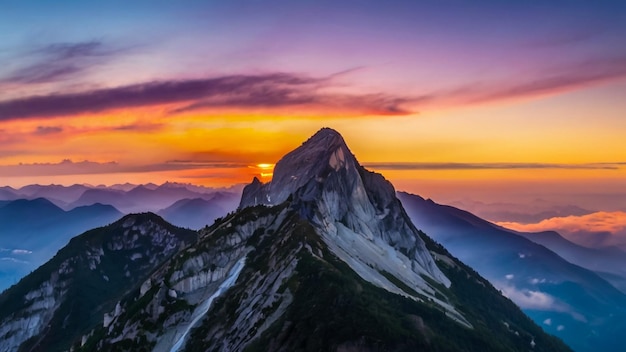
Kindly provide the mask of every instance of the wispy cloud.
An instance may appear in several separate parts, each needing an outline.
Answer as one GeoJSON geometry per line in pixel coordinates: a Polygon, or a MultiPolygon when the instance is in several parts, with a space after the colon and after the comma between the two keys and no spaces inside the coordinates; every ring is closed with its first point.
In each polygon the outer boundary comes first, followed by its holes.
{"type": "Polygon", "coordinates": [[[555,217],[543,220],[539,222],[526,224],[514,222],[498,222],[497,224],[504,227],[518,231],[527,232],[557,231],[565,237],[574,242],[587,246],[593,247],[620,246],[626,249],[626,212],[618,211],[613,212],[596,212],[580,216],[575,216],[555,217]]]}
{"type": "Polygon", "coordinates": [[[174,160],[143,165],[131,165],[121,164],[115,161],[102,163],[90,161],[81,161],[77,162],[67,159],[57,163],[40,163],[9,165],[0,165],[0,176],[9,177],[42,176],[65,175],[111,174],[120,173],[137,173],[167,171],[193,170],[202,169],[222,169],[247,168],[249,163],[241,162],[211,161],[174,160]]]}
{"type": "Polygon", "coordinates": [[[0,257],[0,261],[6,261],[21,264],[28,264],[29,262],[10,257],[0,257]]]}
{"type": "Polygon", "coordinates": [[[108,128],[109,130],[118,131],[122,131],[143,132],[150,132],[157,131],[163,128],[164,126],[163,124],[153,123],[133,123],[131,124],[127,124],[108,128]]]}
{"type": "Polygon", "coordinates": [[[290,87],[286,88],[270,89],[266,87],[259,87],[242,93],[232,94],[228,96],[214,96],[171,111],[173,114],[215,107],[258,108],[274,108],[298,106],[309,106],[331,110],[335,112],[350,112],[370,115],[407,115],[415,112],[405,107],[407,103],[413,103],[413,99],[376,94],[354,95],[322,93],[313,89],[306,89],[290,87]]]}
{"type": "Polygon", "coordinates": [[[510,285],[502,285],[501,290],[504,295],[513,301],[523,309],[531,309],[552,311],[553,310],[561,311],[565,310],[565,306],[557,301],[554,297],[546,293],[536,290],[518,289],[510,285]]]}
{"type": "MultiPolygon", "coordinates": [[[[496,282],[495,285],[502,293],[506,297],[510,299],[523,309],[560,312],[567,313],[575,319],[579,321],[585,322],[587,321],[586,317],[576,311],[567,304],[559,300],[558,298],[540,290],[532,290],[524,288],[518,288],[508,282],[504,283],[500,283],[496,282]]],[[[547,324],[544,320],[544,324],[549,325],[552,323],[549,319],[547,324]]]]}
{"type": "Polygon", "coordinates": [[[54,43],[31,51],[22,55],[21,60],[26,60],[27,64],[21,66],[6,75],[0,79],[0,83],[34,84],[58,81],[70,78],[83,73],[95,66],[103,63],[126,51],[128,49],[117,49],[111,48],[103,42],[98,40],[73,43],[54,43]]]}
{"type": "Polygon", "coordinates": [[[49,117],[87,113],[94,113],[113,109],[138,107],[177,103],[184,104],[171,110],[172,114],[188,111],[216,107],[255,108],[275,108],[302,105],[351,111],[366,114],[381,114],[400,115],[412,112],[404,106],[410,99],[379,94],[353,95],[325,93],[322,88],[330,86],[329,78],[314,78],[300,75],[283,73],[272,73],[263,75],[235,75],[204,79],[173,81],[159,81],[119,87],[74,93],[27,97],[0,102],[0,120],[6,120],[36,117],[49,117]]]}
{"type": "Polygon", "coordinates": [[[572,164],[540,163],[508,163],[504,162],[498,163],[465,163],[443,162],[371,162],[362,164],[366,167],[379,170],[481,170],[504,169],[578,169],[601,170],[616,170],[626,165],[626,162],[619,162],[572,164]]]}
{"type": "Polygon", "coordinates": [[[36,131],[35,129],[34,134],[39,135],[46,135],[55,134],[59,133],[63,131],[63,128],[59,126],[37,126],[36,131]]]}
{"type": "MultiPolygon", "coordinates": [[[[414,92],[403,96],[385,93],[349,94],[330,91],[337,77],[354,72],[359,72],[358,68],[325,77],[313,77],[300,74],[278,72],[254,75],[245,74],[220,76],[211,78],[144,82],[138,84],[77,92],[29,96],[0,101],[0,120],[77,115],[87,113],[96,113],[108,110],[174,104],[168,112],[173,115],[191,111],[220,108],[253,109],[274,109],[299,107],[299,113],[303,113],[308,108],[354,115],[400,115],[417,114],[417,108],[441,105],[464,105],[556,94],[599,84],[606,81],[626,78],[626,56],[615,56],[564,64],[557,67],[545,67],[535,72],[521,76],[511,75],[506,81],[481,81],[466,83],[439,91],[414,92]]],[[[4,78],[0,82],[31,83],[52,81],[77,74],[104,60],[108,60],[118,53],[114,50],[105,49],[100,41],[52,45],[40,50],[42,55],[54,58],[21,68],[4,78]]]]}
{"type": "Polygon", "coordinates": [[[26,176],[39,176],[60,175],[89,174],[108,173],[121,168],[117,162],[100,163],[89,161],[72,162],[74,161],[67,159],[57,163],[32,163],[28,164],[22,163],[14,165],[0,165],[0,175],[7,177],[26,176]]]}
{"type": "Polygon", "coordinates": [[[523,98],[561,93],[599,84],[606,81],[622,79],[626,78],[626,56],[616,56],[567,64],[563,64],[558,67],[546,68],[542,70],[508,82],[477,82],[473,84],[464,86],[448,92],[444,92],[438,95],[439,99],[449,100],[453,103],[464,104],[480,103],[518,98],[523,98]]]}

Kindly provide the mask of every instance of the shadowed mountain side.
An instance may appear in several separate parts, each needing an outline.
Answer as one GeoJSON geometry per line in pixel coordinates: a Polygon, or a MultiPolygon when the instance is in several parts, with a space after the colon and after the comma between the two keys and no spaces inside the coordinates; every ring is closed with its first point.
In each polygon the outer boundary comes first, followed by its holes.
{"type": "Polygon", "coordinates": [[[546,330],[560,337],[578,351],[590,351],[598,348],[608,351],[618,351],[626,342],[626,336],[620,332],[626,329],[626,296],[595,273],[570,263],[550,250],[510,231],[499,227],[460,209],[435,203],[412,194],[397,192],[415,226],[426,232],[461,260],[470,265],[523,308],[525,312],[546,330]]]}
{"type": "Polygon", "coordinates": [[[207,200],[199,198],[193,199],[184,199],[180,200],[157,213],[169,222],[177,226],[198,229],[212,224],[217,218],[225,216],[228,212],[217,204],[212,200],[207,200]]]}
{"type": "Polygon", "coordinates": [[[88,331],[89,327],[101,321],[105,313],[115,309],[116,303],[128,290],[141,284],[144,278],[161,262],[186,244],[193,243],[198,236],[195,232],[174,227],[155,215],[150,213],[129,215],[108,226],[93,229],[74,238],[49,261],[5,291],[0,296],[0,351],[28,350],[33,351],[56,351],[67,350],[72,342],[88,331]]]}
{"type": "Polygon", "coordinates": [[[95,188],[87,190],[74,202],[67,206],[72,207],[97,203],[108,204],[112,205],[121,211],[125,213],[148,211],[159,211],[164,209],[183,199],[193,199],[198,198],[214,202],[215,204],[228,211],[234,210],[240,197],[238,193],[234,192],[208,192],[204,193],[191,190],[186,186],[174,184],[164,184],[155,188],[142,185],[137,186],[129,191],[109,188],[95,188]]]}
{"type": "Polygon", "coordinates": [[[120,218],[122,214],[110,205],[97,204],[75,208],[69,211],[65,211],[43,198],[31,200],[22,199],[9,202],[0,208],[0,223],[2,227],[0,234],[0,248],[5,249],[0,255],[4,258],[0,263],[0,291],[14,283],[27,273],[33,270],[49,259],[74,236],[89,229],[110,223],[120,218]]]}
{"type": "Polygon", "coordinates": [[[593,271],[608,281],[623,292],[626,293],[626,252],[616,248],[609,248],[603,249],[585,247],[574,243],[566,239],[556,232],[550,231],[535,233],[518,232],[509,230],[518,235],[522,236],[555,252],[568,261],[593,271]]]}

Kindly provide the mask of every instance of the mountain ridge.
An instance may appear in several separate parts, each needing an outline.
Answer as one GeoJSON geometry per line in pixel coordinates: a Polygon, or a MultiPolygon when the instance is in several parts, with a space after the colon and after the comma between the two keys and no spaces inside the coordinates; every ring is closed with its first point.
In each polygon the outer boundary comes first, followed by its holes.
{"type": "Polygon", "coordinates": [[[94,229],[74,238],[49,261],[5,291],[0,296],[0,311],[4,313],[0,320],[0,335],[5,337],[0,342],[0,350],[7,351],[26,349],[33,351],[62,350],[69,347],[69,342],[79,337],[85,328],[83,324],[92,325],[101,318],[96,315],[116,306],[108,300],[123,294],[119,289],[136,285],[136,280],[152,270],[151,259],[172,255],[176,246],[195,240],[195,234],[191,231],[175,228],[153,213],[127,215],[111,225],[94,229]],[[72,328],[65,328],[69,324],[72,328]]]}
{"type": "Polygon", "coordinates": [[[626,341],[620,331],[626,320],[626,296],[603,278],[590,270],[569,262],[551,250],[509,230],[488,222],[468,212],[403,192],[398,192],[398,196],[416,226],[426,232],[464,262],[471,266],[522,307],[531,318],[549,332],[564,339],[575,349],[581,351],[590,351],[600,347],[607,351],[618,351],[626,341]]]}
{"type": "MultiPolygon", "coordinates": [[[[395,192],[392,185],[380,175],[366,170],[360,165],[338,132],[328,128],[323,128],[297,148],[287,154],[276,163],[272,182],[260,186],[259,190],[251,189],[255,193],[264,195],[264,203],[269,205],[282,202],[292,195],[295,202],[300,204],[299,212],[301,216],[309,220],[323,233],[328,245],[336,246],[335,250],[344,255],[344,259],[350,260],[352,268],[362,275],[384,284],[388,280],[370,268],[377,259],[375,253],[371,259],[361,256],[358,260],[353,260],[358,250],[364,253],[374,253],[379,250],[401,252],[397,260],[404,263],[397,267],[387,267],[395,275],[404,276],[415,285],[421,283],[428,291],[427,284],[419,275],[424,274],[449,287],[449,281],[436,266],[433,259],[428,253],[422,240],[411,226],[399,202],[395,202],[395,192]],[[413,270],[407,274],[403,268],[407,266],[413,270]]],[[[247,186],[243,192],[240,208],[251,201],[250,190],[247,186]]],[[[252,187],[258,187],[258,183],[253,181],[252,187]]]]}

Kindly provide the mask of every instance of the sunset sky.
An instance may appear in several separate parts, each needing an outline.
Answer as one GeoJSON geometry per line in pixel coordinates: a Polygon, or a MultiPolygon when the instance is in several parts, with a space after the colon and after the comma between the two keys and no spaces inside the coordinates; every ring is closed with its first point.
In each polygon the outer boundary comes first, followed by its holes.
{"type": "Polygon", "coordinates": [[[566,200],[594,210],[626,211],[623,198],[606,201],[593,195],[626,196],[626,1],[355,1],[206,1],[0,1],[0,184],[17,187],[32,183],[100,184],[178,181],[217,187],[246,182],[263,173],[268,182],[272,164],[324,125],[339,131],[361,163],[386,175],[398,188],[444,200],[454,199],[495,200],[520,194],[532,198],[549,193],[556,197],[577,194],[566,200]]]}

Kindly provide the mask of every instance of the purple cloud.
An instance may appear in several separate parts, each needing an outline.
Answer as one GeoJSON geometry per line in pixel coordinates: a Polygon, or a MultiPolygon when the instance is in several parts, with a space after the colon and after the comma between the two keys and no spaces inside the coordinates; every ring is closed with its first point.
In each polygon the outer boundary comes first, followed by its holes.
{"type": "Polygon", "coordinates": [[[163,126],[163,124],[151,123],[132,123],[134,124],[129,124],[113,127],[109,130],[116,131],[123,131],[144,132],[151,132],[160,130],[163,126]]]}
{"type": "Polygon", "coordinates": [[[108,54],[108,52],[102,50],[103,43],[99,41],[89,41],[91,42],[73,43],[57,43],[49,45],[36,51],[39,52],[52,55],[59,59],[70,59],[79,57],[100,56],[108,54]]]}
{"type": "Polygon", "coordinates": [[[116,162],[101,163],[89,161],[74,162],[68,159],[66,159],[58,163],[36,163],[28,164],[22,163],[14,165],[0,165],[0,175],[8,177],[24,176],[61,175],[86,174],[108,173],[120,169],[119,164],[116,162]]]}
{"type": "Polygon", "coordinates": [[[465,163],[443,162],[438,163],[428,162],[382,162],[376,163],[363,163],[364,167],[381,170],[480,170],[503,169],[583,169],[596,170],[600,169],[607,170],[617,170],[625,164],[621,162],[609,163],[562,164],[546,163],[465,163]]]}
{"type": "Polygon", "coordinates": [[[36,131],[35,129],[34,134],[39,135],[46,135],[59,133],[63,131],[63,128],[58,126],[37,126],[36,131]]]}
{"type": "MultiPolygon", "coordinates": [[[[18,98],[0,102],[0,121],[36,117],[49,117],[93,113],[114,109],[150,106],[162,104],[180,104],[169,113],[177,114],[189,111],[214,108],[277,109],[285,107],[304,106],[359,115],[402,115],[415,114],[415,106],[421,104],[471,104],[523,97],[530,97],[561,92],[626,77],[626,56],[566,65],[512,82],[486,82],[428,94],[401,96],[386,94],[352,94],[330,93],[327,88],[332,87],[334,75],[319,78],[287,73],[273,73],[257,75],[231,75],[212,78],[171,81],[156,81],[125,86],[72,93],[66,93],[18,98]]],[[[82,47],[66,47],[50,49],[62,57],[74,58],[83,55],[93,55],[93,45],[82,47]]]]}
{"type": "Polygon", "coordinates": [[[463,103],[477,103],[524,97],[529,97],[566,91],[588,86],[611,80],[624,79],[626,75],[626,56],[607,58],[586,61],[549,69],[511,83],[478,83],[474,85],[469,85],[446,93],[438,94],[439,98],[446,98],[463,103]]]}
{"type": "Polygon", "coordinates": [[[75,93],[28,97],[0,102],[0,120],[8,120],[35,117],[48,117],[98,112],[112,109],[148,106],[170,103],[189,103],[184,107],[171,111],[173,114],[185,111],[215,107],[249,107],[274,108],[308,104],[323,107],[330,107],[345,110],[381,114],[406,114],[411,112],[402,106],[411,99],[388,96],[381,94],[355,95],[331,94],[321,93],[320,89],[330,84],[328,78],[314,78],[292,74],[280,73],[261,75],[240,75],[224,76],[215,78],[177,81],[162,81],[75,93]]]}
{"type": "Polygon", "coordinates": [[[57,163],[41,163],[6,165],[0,165],[0,176],[7,177],[39,176],[68,175],[106,174],[125,173],[136,173],[166,171],[205,169],[241,168],[245,168],[250,164],[242,162],[204,161],[182,160],[175,160],[143,165],[126,165],[115,162],[106,162],[102,163],[85,160],[80,162],[76,162],[66,159],[57,163]]]}
{"type": "Polygon", "coordinates": [[[108,48],[102,41],[90,41],[89,42],[71,43],[59,43],[51,44],[42,48],[36,49],[25,55],[25,57],[33,59],[31,63],[21,67],[6,76],[0,79],[0,83],[34,84],[54,82],[70,78],[82,73],[93,67],[113,58],[124,50],[108,48]]]}

